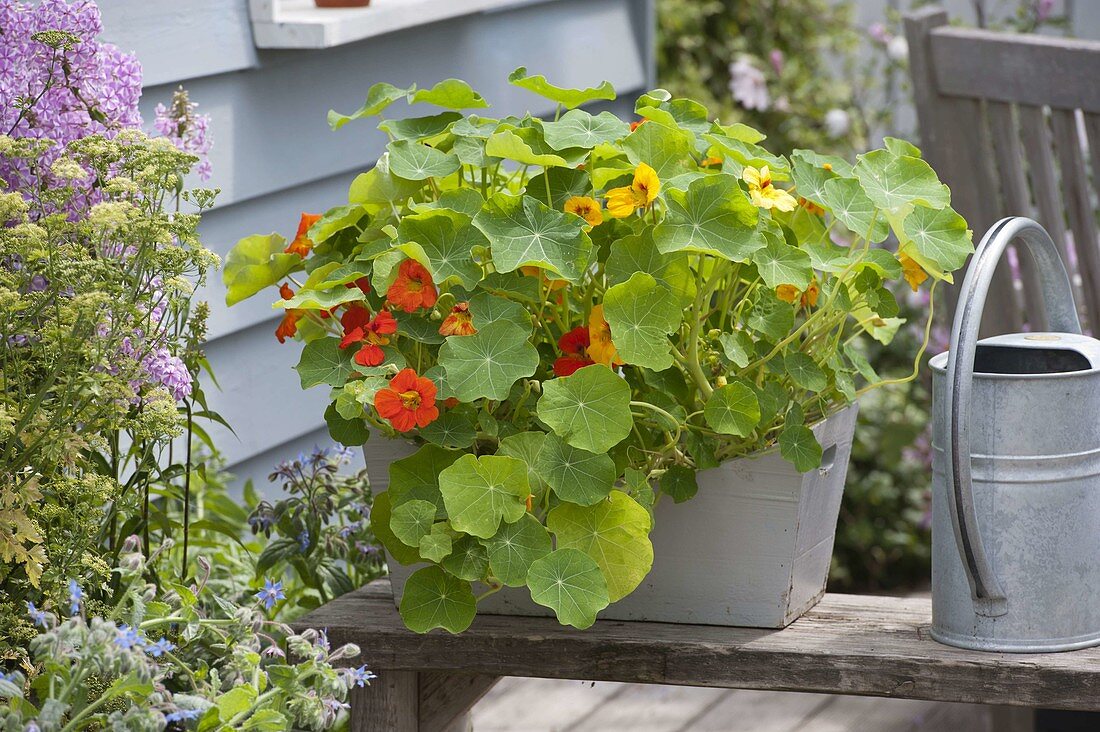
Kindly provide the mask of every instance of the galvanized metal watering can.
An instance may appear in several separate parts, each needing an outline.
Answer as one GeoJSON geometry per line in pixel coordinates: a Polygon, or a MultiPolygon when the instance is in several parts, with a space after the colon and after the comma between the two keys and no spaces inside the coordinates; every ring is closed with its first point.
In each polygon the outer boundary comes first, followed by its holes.
{"type": "Polygon", "coordinates": [[[1100,341],[1082,334],[1068,277],[1053,240],[1039,224],[1027,218],[1003,218],[986,233],[974,256],[962,286],[952,332],[950,351],[933,357],[933,525],[932,548],[933,638],[943,643],[973,649],[1012,652],[1040,652],[1070,650],[1100,644],[1100,341]],[[978,341],[977,334],[990,281],[1006,246],[1015,239],[1026,244],[1037,263],[1050,332],[1007,334],[978,341]]]}

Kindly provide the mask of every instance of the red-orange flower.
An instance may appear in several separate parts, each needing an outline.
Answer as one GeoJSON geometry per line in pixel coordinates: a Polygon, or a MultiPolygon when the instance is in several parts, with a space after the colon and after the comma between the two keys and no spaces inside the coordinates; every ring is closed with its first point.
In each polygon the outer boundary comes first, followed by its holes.
{"type": "Polygon", "coordinates": [[[430,379],[420,376],[411,368],[402,369],[386,386],[375,394],[374,405],[379,415],[390,422],[395,429],[401,432],[407,432],[417,426],[423,428],[439,417],[439,411],[436,405],[436,386],[430,379]]]}
{"type": "Polygon", "coordinates": [[[310,214],[302,212],[297,232],[294,240],[285,248],[285,253],[294,253],[303,258],[307,257],[310,253],[314,245],[308,236],[308,231],[312,225],[323,217],[318,214],[310,214]]]}
{"type": "Polygon", "coordinates": [[[282,299],[287,300],[291,299],[295,295],[294,290],[286,283],[281,284],[279,289],[280,295],[282,299]]]}
{"type": "Polygon", "coordinates": [[[397,277],[388,289],[386,296],[391,303],[410,313],[422,307],[429,308],[435,304],[437,299],[437,293],[430,273],[419,263],[411,259],[406,259],[400,265],[397,277]]]}
{"type": "Polygon", "coordinates": [[[559,348],[565,355],[556,359],[553,365],[553,370],[556,376],[567,376],[571,375],[581,368],[595,363],[587,354],[587,350],[590,345],[590,338],[589,329],[584,326],[579,326],[564,334],[558,341],[559,348]]]}
{"type": "Polygon", "coordinates": [[[297,329],[297,322],[301,316],[300,312],[296,310],[287,310],[275,332],[276,337],[280,343],[285,343],[286,339],[295,337],[297,329]]]}
{"type": "Polygon", "coordinates": [[[439,329],[440,335],[449,336],[455,335],[459,336],[474,335],[477,331],[472,322],[472,316],[469,312],[469,307],[467,302],[457,303],[453,308],[451,312],[443,321],[439,329]]]}
{"type": "Polygon", "coordinates": [[[345,287],[349,289],[357,287],[365,294],[370,293],[370,284],[369,277],[364,276],[357,279],[353,282],[345,283],[345,287]]]}
{"type": "Polygon", "coordinates": [[[642,119],[640,120],[634,121],[630,123],[630,132],[633,132],[648,121],[648,119],[642,119]]]}
{"type": "Polygon", "coordinates": [[[345,330],[340,345],[340,349],[345,349],[354,344],[362,344],[353,359],[362,366],[378,366],[384,361],[385,355],[381,347],[389,343],[387,335],[397,332],[397,321],[388,310],[380,310],[372,320],[368,309],[357,303],[352,303],[341,317],[341,324],[345,330]]]}

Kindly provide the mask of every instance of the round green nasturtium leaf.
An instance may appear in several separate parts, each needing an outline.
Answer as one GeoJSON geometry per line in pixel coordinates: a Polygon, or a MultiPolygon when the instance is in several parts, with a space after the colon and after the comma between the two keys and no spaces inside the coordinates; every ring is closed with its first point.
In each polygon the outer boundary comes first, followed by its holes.
{"type": "Polygon", "coordinates": [[[697,285],[694,273],[690,269],[687,252],[665,254],[658,250],[648,230],[640,234],[624,236],[614,241],[604,266],[605,274],[612,285],[628,281],[637,271],[652,275],[656,281],[674,294],[681,305],[685,307],[691,303],[695,297],[697,285]]]}
{"type": "Polygon", "coordinates": [[[492,134],[486,142],[485,151],[487,155],[514,161],[524,166],[561,167],[571,167],[570,161],[553,151],[542,138],[539,130],[534,128],[502,129],[492,134]]]}
{"type": "Polygon", "coordinates": [[[532,320],[530,312],[517,302],[482,291],[480,291],[469,299],[469,311],[474,327],[479,330],[487,328],[498,322],[510,323],[526,329],[531,327],[532,320]]]}
{"type": "Polygon", "coordinates": [[[759,289],[755,296],[746,323],[750,329],[760,334],[770,341],[777,342],[789,334],[794,322],[794,309],[792,305],[781,300],[776,295],[774,289],[759,289]]]}
{"type": "Polygon", "coordinates": [[[459,160],[453,153],[447,153],[420,143],[406,140],[394,140],[387,145],[390,169],[393,174],[402,178],[419,181],[428,179],[445,177],[457,171],[462,166],[459,160]]]}
{"type": "Polygon", "coordinates": [[[784,369],[790,377],[793,383],[798,387],[817,393],[824,391],[828,385],[828,380],[825,374],[812,357],[802,352],[791,352],[786,355],[783,362],[784,369]]]}
{"type": "Polygon", "coordinates": [[[463,402],[471,402],[481,398],[505,400],[516,380],[533,375],[539,364],[538,352],[529,340],[529,331],[509,322],[498,322],[482,328],[472,335],[449,337],[440,348],[438,360],[445,370],[447,384],[451,392],[463,402]]]}
{"type": "Polygon", "coordinates": [[[649,536],[652,524],[649,512],[626,493],[617,490],[610,493],[609,498],[590,507],[564,503],[552,509],[547,518],[547,527],[556,537],[558,550],[569,548],[580,550],[596,561],[605,579],[610,601],[614,602],[632,592],[641,582],[651,569],[653,560],[653,549],[649,536]]]}
{"type": "Polygon", "coordinates": [[[746,262],[764,243],[756,227],[758,219],[758,210],[746,196],[732,175],[717,174],[698,179],[691,183],[686,192],[672,190],[667,193],[668,212],[665,218],[654,230],[653,236],[658,249],[664,253],[681,251],[706,253],[736,262],[746,262]]]}
{"type": "Polygon", "coordinates": [[[526,500],[530,493],[526,465],[518,459],[504,456],[475,456],[468,454],[461,457],[439,474],[439,485],[451,524],[456,530],[486,539],[490,538],[497,532],[502,520],[508,524],[518,520],[526,513],[526,500]]]}
{"type": "Polygon", "coordinates": [[[564,150],[570,148],[581,148],[590,149],[601,143],[611,143],[629,134],[629,125],[621,120],[618,116],[606,111],[594,116],[583,110],[575,109],[567,112],[556,121],[542,123],[543,136],[549,146],[555,150],[564,150]]]}
{"type": "Polygon", "coordinates": [[[752,258],[762,279],[770,290],[784,284],[792,285],[801,290],[808,286],[813,274],[809,254],[786,243],[783,238],[766,231],[764,237],[767,245],[753,253],[752,258]]]}
{"type": "Polygon", "coordinates": [[[388,492],[395,507],[405,502],[413,500],[423,500],[434,504],[439,509],[443,509],[443,504],[438,477],[442,471],[454,463],[463,453],[428,444],[421,446],[417,452],[410,456],[391,462],[389,468],[389,485],[388,492]]]}
{"type": "Polygon", "coordinates": [[[343,350],[339,348],[340,340],[332,336],[313,340],[305,345],[298,364],[295,368],[299,374],[302,389],[323,384],[335,387],[342,387],[352,372],[352,349],[343,350]]]}
{"type": "Polygon", "coordinates": [[[448,528],[446,523],[433,524],[429,533],[421,537],[419,544],[420,555],[431,562],[441,563],[452,551],[452,530],[448,528]]]}
{"type": "Polygon", "coordinates": [[[825,183],[838,175],[835,170],[827,170],[820,166],[815,164],[813,160],[807,156],[808,150],[794,150],[791,155],[792,167],[792,177],[798,195],[818,204],[825,205],[825,183]]]}
{"type": "Polygon", "coordinates": [[[704,417],[708,425],[718,433],[745,437],[750,435],[759,422],[761,415],[760,406],[754,389],[739,381],[734,381],[713,391],[704,408],[704,417]]]}
{"type": "Polygon", "coordinates": [[[899,155],[889,150],[876,150],[858,156],[854,173],[867,195],[876,206],[883,209],[899,209],[909,204],[923,205],[935,209],[942,208],[950,203],[950,194],[947,186],[940,182],[932,168],[922,159],[907,155],[899,155]]]}
{"type": "Polygon", "coordinates": [[[418,633],[425,633],[436,628],[442,628],[454,634],[463,632],[470,626],[476,613],[476,602],[469,582],[456,578],[437,566],[431,566],[415,571],[406,582],[399,609],[402,618],[408,628],[418,633]]]}
{"type": "Polygon", "coordinates": [[[430,534],[436,515],[436,506],[429,501],[414,499],[393,507],[390,522],[390,526],[395,536],[403,543],[409,546],[418,546],[422,538],[430,534]]]}
{"type": "Polygon", "coordinates": [[[489,570],[492,576],[511,587],[518,587],[526,584],[529,570],[532,563],[550,553],[552,549],[552,542],[549,534],[541,522],[529,513],[525,513],[517,522],[503,525],[496,535],[484,542],[487,553],[489,570]]]}
{"type": "Polygon", "coordinates": [[[880,213],[857,180],[850,178],[833,178],[824,183],[824,199],[820,202],[828,208],[839,221],[858,237],[867,238],[874,243],[883,241],[889,234],[889,225],[885,215],[880,213]]]}
{"type": "Polygon", "coordinates": [[[231,306],[257,293],[261,290],[276,283],[301,263],[301,259],[298,255],[285,253],[286,241],[282,236],[273,233],[269,235],[254,235],[240,240],[230,251],[224,263],[222,277],[227,290],[226,305],[231,306]]]}
{"type": "Polygon", "coordinates": [[[738,329],[731,333],[722,333],[718,338],[723,354],[728,361],[738,368],[744,368],[752,361],[755,345],[751,337],[746,331],[738,329]]]}
{"type": "Polygon", "coordinates": [[[567,444],[555,434],[548,434],[545,438],[535,465],[537,471],[553,489],[556,495],[563,500],[582,505],[591,505],[605,498],[611,492],[617,473],[614,462],[606,453],[596,454],[567,444]]]}
{"type": "Polygon", "coordinates": [[[420,436],[430,443],[451,449],[459,449],[471,446],[476,438],[475,424],[472,417],[467,413],[450,410],[441,413],[439,417],[427,426],[419,430],[420,436]]]}
{"type": "Polygon", "coordinates": [[[421,262],[430,272],[436,285],[454,281],[471,290],[481,277],[481,268],[472,260],[470,252],[475,246],[488,247],[488,242],[481,232],[463,220],[462,216],[446,210],[429,210],[415,215],[403,217],[398,228],[400,247],[405,253],[421,262]]]}
{"type": "Polygon", "coordinates": [[[357,447],[366,443],[370,436],[370,431],[363,417],[346,418],[338,412],[335,403],[330,403],[324,414],[330,437],[341,444],[350,447],[357,447]]]}
{"type": "Polygon", "coordinates": [[[393,175],[390,170],[388,154],[384,153],[372,169],[357,176],[349,187],[348,198],[350,204],[362,205],[372,212],[387,207],[392,203],[402,202],[419,190],[422,184],[416,181],[412,181],[393,175]]]}
{"type": "Polygon", "coordinates": [[[628,281],[609,288],[604,297],[604,314],[610,327],[613,341],[621,358],[627,363],[660,371],[672,366],[671,345],[667,336],[678,330],[684,316],[675,296],[665,287],[657,283],[654,276],[637,271],[628,281]]]}
{"type": "Polygon", "coordinates": [[[592,252],[592,241],[583,229],[584,222],[580,217],[550,208],[531,196],[514,196],[498,193],[490,198],[483,209],[474,219],[474,225],[489,239],[494,266],[498,272],[511,272],[523,266],[538,266],[575,284],[580,282],[592,252]]]}
{"type": "Polygon", "coordinates": [[[484,579],[489,567],[486,549],[476,537],[465,535],[453,542],[451,553],[442,562],[443,568],[458,578],[472,582],[484,579]]]}
{"type": "Polygon", "coordinates": [[[694,497],[698,490],[698,485],[695,470],[683,465],[671,465],[659,480],[659,487],[661,492],[670,496],[675,503],[682,503],[694,497]]]}
{"type": "Polygon", "coordinates": [[[430,116],[399,119],[386,119],[379,123],[378,128],[387,133],[393,139],[416,141],[425,140],[440,135],[445,132],[452,123],[462,118],[461,114],[452,111],[430,116]]]}
{"type": "Polygon", "coordinates": [[[467,82],[453,78],[441,81],[429,89],[420,89],[411,94],[410,103],[426,103],[447,109],[458,110],[476,108],[486,108],[490,105],[479,93],[472,89],[467,82]]]}
{"type": "Polygon", "coordinates": [[[566,88],[553,85],[542,75],[529,76],[525,67],[519,67],[509,75],[508,81],[513,85],[523,88],[563,106],[568,109],[573,109],[593,100],[614,100],[616,96],[614,89],[609,81],[604,81],[598,86],[593,88],[579,89],[566,88]]]}
{"type": "Polygon", "coordinates": [[[633,418],[630,411],[630,386],[608,367],[596,364],[582,368],[570,376],[557,378],[543,382],[543,394],[537,405],[537,416],[568,444],[595,453],[605,453],[627,436],[633,424],[633,418]]]}
{"type": "Polygon", "coordinates": [[[644,162],[654,169],[662,183],[666,183],[677,175],[695,170],[695,137],[691,132],[651,121],[640,126],[626,137],[622,144],[632,167],[644,162]]]}
{"type": "Polygon", "coordinates": [[[788,425],[779,436],[780,454],[800,472],[806,472],[820,466],[822,455],[822,448],[809,428],[802,425],[788,425]]]}
{"type": "Polygon", "coordinates": [[[541,501],[542,496],[548,486],[537,467],[538,456],[544,444],[547,434],[542,432],[523,432],[503,438],[500,442],[496,454],[512,457],[523,461],[528,467],[528,476],[532,494],[541,501]]]}
{"type": "Polygon", "coordinates": [[[349,122],[354,120],[379,114],[394,102],[404,97],[408,97],[412,92],[412,88],[401,89],[385,82],[379,82],[370,87],[365,101],[361,108],[350,115],[343,115],[332,110],[328,111],[328,123],[333,130],[337,130],[349,122]]]}
{"type": "Polygon", "coordinates": [[[417,549],[401,542],[394,534],[390,527],[391,515],[391,493],[387,491],[374,496],[372,503],[370,517],[371,530],[392,558],[401,564],[408,565],[418,563],[421,559],[417,549]]]}
{"type": "Polygon", "coordinates": [[[555,167],[545,169],[542,173],[528,180],[526,194],[534,197],[555,210],[562,210],[566,201],[573,197],[590,195],[592,187],[591,181],[587,171],[570,168],[555,167]],[[548,186],[550,191],[550,200],[546,199],[546,192],[548,186]]]}
{"type": "Polygon", "coordinates": [[[583,629],[590,627],[595,621],[597,613],[609,604],[608,588],[599,567],[593,559],[583,552],[575,549],[563,548],[554,551],[532,563],[527,577],[532,599],[537,603],[553,610],[561,624],[583,629]]]}
{"type": "Polygon", "coordinates": [[[950,271],[960,268],[973,250],[972,233],[967,227],[966,221],[949,206],[938,210],[917,205],[903,220],[903,229],[921,255],[933,261],[945,270],[950,271]]]}

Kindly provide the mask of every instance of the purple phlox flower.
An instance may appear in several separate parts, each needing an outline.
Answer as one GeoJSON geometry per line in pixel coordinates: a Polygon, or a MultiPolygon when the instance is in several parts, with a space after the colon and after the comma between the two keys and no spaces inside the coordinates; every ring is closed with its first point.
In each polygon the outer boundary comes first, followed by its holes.
{"type": "Polygon", "coordinates": [[[70,579],[69,584],[70,610],[71,615],[79,615],[81,603],[84,597],[84,593],[75,579],[70,579]]]}
{"type": "Polygon", "coordinates": [[[377,675],[372,672],[368,669],[367,665],[363,665],[358,668],[347,670],[352,682],[357,686],[361,688],[367,685],[370,680],[377,678],[377,675]]]}
{"type": "Polygon", "coordinates": [[[779,49],[772,49],[769,54],[769,60],[773,69],[777,75],[781,75],[784,65],[785,58],[783,52],[779,49]]]}
{"type": "Polygon", "coordinates": [[[44,628],[49,628],[49,616],[45,611],[37,609],[33,602],[26,602],[28,613],[35,625],[44,628]]]}
{"type": "Polygon", "coordinates": [[[180,150],[196,156],[201,160],[195,171],[201,180],[208,180],[212,169],[208,157],[213,142],[209,135],[210,116],[196,113],[198,105],[190,101],[187,91],[180,87],[173,95],[171,106],[158,104],[155,109],[154,129],[169,140],[180,150]]]}
{"type": "Polygon", "coordinates": [[[178,402],[191,395],[192,390],[192,377],[183,361],[165,348],[159,348],[147,355],[142,362],[142,366],[150,381],[164,385],[178,402]]]}
{"type": "Polygon", "coordinates": [[[880,44],[886,45],[892,37],[892,34],[882,22],[874,22],[868,28],[868,34],[872,40],[880,44]]]}
{"type": "Polygon", "coordinates": [[[170,723],[175,722],[183,722],[198,719],[202,714],[201,710],[193,709],[178,709],[165,715],[165,721],[170,723]]]}
{"type": "Polygon", "coordinates": [[[277,582],[273,582],[269,579],[265,579],[265,584],[263,588],[255,594],[256,599],[260,601],[264,606],[266,610],[271,610],[279,600],[285,599],[285,595],[281,581],[277,582]]]}
{"type": "Polygon", "coordinates": [[[128,625],[124,624],[119,627],[114,643],[123,650],[130,650],[134,648],[143,648],[144,642],[138,630],[128,625]]]}
{"type": "Polygon", "coordinates": [[[308,530],[304,529],[297,538],[302,552],[308,551],[310,544],[310,534],[308,530]]]}
{"type": "Polygon", "coordinates": [[[158,658],[174,650],[176,646],[165,638],[162,638],[154,643],[149,645],[146,649],[149,654],[155,658],[158,658]]]}
{"type": "Polygon", "coordinates": [[[1035,0],[1035,13],[1037,22],[1042,23],[1049,19],[1053,11],[1055,0],[1035,0]]]}
{"type": "Polygon", "coordinates": [[[753,62],[750,56],[742,56],[729,66],[731,93],[735,100],[745,108],[751,110],[766,111],[771,103],[764,74],[753,62]]]}

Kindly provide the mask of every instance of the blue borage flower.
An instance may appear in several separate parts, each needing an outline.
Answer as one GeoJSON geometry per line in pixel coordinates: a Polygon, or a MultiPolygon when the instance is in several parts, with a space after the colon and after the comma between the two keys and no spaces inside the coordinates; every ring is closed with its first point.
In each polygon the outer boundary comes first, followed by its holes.
{"type": "Polygon", "coordinates": [[[123,624],[118,627],[116,637],[113,643],[123,650],[129,650],[133,648],[142,648],[145,642],[138,630],[127,625],[123,624]]]}
{"type": "Polygon", "coordinates": [[[175,722],[181,722],[195,720],[202,714],[201,710],[191,709],[178,709],[165,715],[165,721],[170,723],[175,722]]]}
{"type": "Polygon", "coordinates": [[[150,645],[145,650],[156,659],[174,650],[176,646],[165,638],[162,638],[150,645]]]}
{"type": "Polygon", "coordinates": [[[70,579],[69,584],[70,608],[70,613],[74,616],[79,614],[81,603],[84,597],[84,593],[75,579],[70,579]]]}
{"type": "Polygon", "coordinates": [[[279,600],[285,599],[285,595],[281,581],[277,582],[273,582],[269,579],[265,579],[265,584],[263,588],[255,594],[256,599],[260,601],[264,606],[266,610],[271,610],[279,600]]]}
{"type": "Polygon", "coordinates": [[[357,668],[347,670],[347,674],[350,678],[351,682],[357,687],[362,688],[369,684],[370,680],[377,678],[377,675],[370,671],[365,664],[357,668]]]}
{"type": "Polygon", "coordinates": [[[45,611],[37,609],[33,602],[28,601],[26,604],[28,611],[28,613],[35,625],[44,628],[49,628],[49,615],[45,611]]]}

